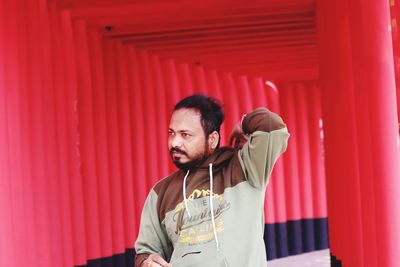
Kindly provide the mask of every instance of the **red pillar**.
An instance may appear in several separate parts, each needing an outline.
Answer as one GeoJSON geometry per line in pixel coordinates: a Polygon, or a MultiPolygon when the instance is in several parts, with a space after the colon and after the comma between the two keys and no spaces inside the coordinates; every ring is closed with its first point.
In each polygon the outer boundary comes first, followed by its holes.
{"type": "MultiPolygon", "coordinates": [[[[367,132],[358,131],[359,147],[370,147],[370,153],[360,153],[360,161],[366,165],[371,162],[370,168],[372,172],[368,177],[370,180],[368,189],[373,197],[365,194],[365,199],[372,199],[370,204],[374,206],[374,211],[371,215],[371,220],[375,220],[376,236],[370,238],[376,241],[376,266],[398,266],[398,254],[400,250],[400,171],[399,166],[400,160],[398,142],[399,138],[396,98],[396,91],[394,74],[392,42],[390,28],[390,12],[389,1],[375,0],[366,5],[360,1],[351,1],[349,6],[353,54],[355,85],[355,91],[360,100],[360,105],[356,105],[361,118],[358,126],[367,132]]],[[[365,235],[375,234],[367,229],[365,235]]],[[[367,206],[366,211],[372,208],[367,206]]]]}
{"type": "Polygon", "coordinates": [[[317,2],[318,33],[320,52],[323,113],[325,131],[326,161],[331,250],[334,255],[342,260],[343,266],[385,266],[389,267],[398,265],[397,255],[400,250],[400,173],[399,166],[400,158],[398,144],[398,124],[390,27],[389,2],[383,0],[363,1],[355,0],[323,1],[317,2]]]}

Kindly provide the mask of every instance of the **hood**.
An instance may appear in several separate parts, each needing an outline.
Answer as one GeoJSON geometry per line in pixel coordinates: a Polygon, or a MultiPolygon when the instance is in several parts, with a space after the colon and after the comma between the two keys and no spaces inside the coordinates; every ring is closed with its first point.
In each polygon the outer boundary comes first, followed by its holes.
{"type": "MultiPolygon", "coordinates": [[[[213,166],[213,171],[218,171],[228,164],[234,155],[236,151],[238,150],[231,147],[223,147],[219,148],[212,154],[197,168],[198,170],[207,171],[209,170],[209,166],[210,162],[213,166]]],[[[195,170],[190,170],[193,171],[197,171],[195,170]]]]}

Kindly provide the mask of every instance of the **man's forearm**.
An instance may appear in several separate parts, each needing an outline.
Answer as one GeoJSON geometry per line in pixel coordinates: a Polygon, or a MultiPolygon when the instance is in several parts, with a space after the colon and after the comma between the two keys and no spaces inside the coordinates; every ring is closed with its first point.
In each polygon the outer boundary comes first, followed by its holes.
{"type": "Polygon", "coordinates": [[[280,129],[285,128],[286,126],[281,117],[275,113],[272,112],[265,108],[257,108],[245,116],[242,121],[242,129],[245,134],[250,134],[256,131],[260,131],[269,132],[280,129]]]}

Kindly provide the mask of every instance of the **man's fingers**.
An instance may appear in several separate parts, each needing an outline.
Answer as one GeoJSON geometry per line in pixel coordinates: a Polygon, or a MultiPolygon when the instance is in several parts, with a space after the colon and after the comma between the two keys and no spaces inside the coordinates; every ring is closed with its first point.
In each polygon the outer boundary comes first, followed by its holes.
{"type": "Polygon", "coordinates": [[[229,146],[232,146],[233,144],[234,138],[232,135],[229,139],[229,146]]]}
{"type": "Polygon", "coordinates": [[[163,266],[151,260],[147,259],[148,260],[144,261],[142,267],[163,267],[163,266]]]}
{"type": "MultiPolygon", "coordinates": [[[[142,267],[164,267],[164,265],[162,265],[161,265],[154,261],[148,259],[143,263],[142,267]]],[[[165,266],[169,266],[167,265],[165,265],[165,266]]]]}
{"type": "Polygon", "coordinates": [[[153,255],[152,260],[162,265],[168,264],[168,262],[164,260],[161,256],[157,255],[153,255]]]}
{"type": "Polygon", "coordinates": [[[230,135],[229,138],[229,146],[232,146],[234,143],[235,139],[236,139],[242,134],[241,125],[240,127],[240,122],[236,124],[232,130],[230,135]]]}
{"type": "Polygon", "coordinates": [[[235,143],[234,147],[237,148],[238,148],[240,143],[240,139],[239,138],[235,138],[235,143]]]}
{"type": "Polygon", "coordinates": [[[151,265],[157,267],[159,266],[164,267],[168,267],[170,266],[168,262],[164,260],[161,256],[155,254],[151,254],[150,256],[149,254],[148,260],[152,261],[154,263],[158,265],[151,265]]]}
{"type": "Polygon", "coordinates": [[[230,147],[231,146],[232,146],[236,137],[235,138],[235,134],[236,133],[232,132],[229,137],[229,143],[228,141],[230,147]]]}

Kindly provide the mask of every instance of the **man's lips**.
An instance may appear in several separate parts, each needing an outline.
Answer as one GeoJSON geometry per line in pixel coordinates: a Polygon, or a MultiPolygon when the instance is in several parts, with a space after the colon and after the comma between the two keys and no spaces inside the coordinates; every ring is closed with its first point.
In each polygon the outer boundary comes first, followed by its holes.
{"type": "Polygon", "coordinates": [[[171,156],[176,157],[186,156],[186,153],[182,151],[179,151],[175,149],[172,149],[171,152],[171,156]]]}
{"type": "Polygon", "coordinates": [[[182,153],[178,152],[172,152],[172,156],[175,157],[179,157],[183,155],[182,153]]]}

